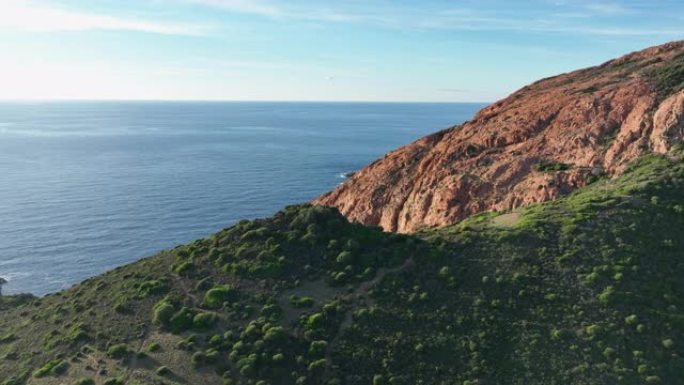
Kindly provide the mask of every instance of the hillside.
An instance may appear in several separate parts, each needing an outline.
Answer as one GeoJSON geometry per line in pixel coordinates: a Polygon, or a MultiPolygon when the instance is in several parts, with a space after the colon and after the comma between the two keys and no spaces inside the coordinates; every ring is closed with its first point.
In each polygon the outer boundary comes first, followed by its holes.
{"type": "Polygon", "coordinates": [[[387,231],[407,233],[427,227],[437,227],[456,223],[476,213],[494,210],[501,211],[556,198],[585,185],[600,175],[618,176],[630,161],[648,153],[665,153],[684,138],[684,42],[680,41],[636,52],[597,66],[538,81],[483,109],[470,121],[426,137],[390,153],[358,172],[335,190],[316,199],[313,203],[335,207],[350,220],[383,228],[387,231]]]}
{"type": "Polygon", "coordinates": [[[565,198],[501,214],[483,213],[454,226],[404,236],[349,223],[336,209],[304,205],[290,207],[268,219],[242,222],[210,237],[159,254],[86,281],[70,289],[41,298],[16,301],[3,297],[4,309],[0,311],[0,385],[33,384],[375,384],[684,384],[684,286],[680,285],[684,269],[684,160],[678,151],[669,156],[645,156],[627,166],[619,179],[604,178],[565,198]]]}

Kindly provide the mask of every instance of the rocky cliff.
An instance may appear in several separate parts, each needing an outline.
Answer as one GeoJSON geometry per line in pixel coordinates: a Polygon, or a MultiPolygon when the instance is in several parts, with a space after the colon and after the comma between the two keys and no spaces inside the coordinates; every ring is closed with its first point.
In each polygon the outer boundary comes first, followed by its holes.
{"type": "Polygon", "coordinates": [[[629,54],[601,65],[538,81],[483,109],[470,121],[434,134],[391,152],[358,172],[334,190],[316,199],[313,203],[337,207],[348,219],[370,225],[378,225],[387,231],[407,233],[425,227],[434,227],[455,223],[475,213],[490,210],[500,211],[555,198],[587,184],[599,176],[613,176],[621,173],[627,163],[645,153],[666,153],[684,138],[684,40],[629,54]]]}

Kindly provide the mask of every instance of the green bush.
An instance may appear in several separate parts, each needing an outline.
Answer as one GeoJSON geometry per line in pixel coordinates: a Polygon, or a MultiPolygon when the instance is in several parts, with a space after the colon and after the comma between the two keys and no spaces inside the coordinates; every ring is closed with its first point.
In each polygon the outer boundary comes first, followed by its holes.
{"type": "Polygon", "coordinates": [[[130,353],[127,345],[123,344],[117,344],[109,347],[107,351],[107,355],[111,358],[116,359],[120,359],[125,357],[130,353]]]}
{"type": "Polygon", "coordinates": [[[180,333],[189,329],[193,326],[194,314],[190,309],[184,307],[172,316],[170,323],[170,328],[173,333],[180,333]]]}
{"type": "Polygon", "coordinates": [[[68,371],[69,367],[69,365],[66,361],[62,361],[55,365],[52,369],[52,373],[56,375],[60,375],[64,374],[68,371]]]}
{"type": "Polygon", "coordinates": [[[306,321],[306,328],[309,330],[314,330],[319,329],[324,327],[325,323],[325,319],[322,313],[314,313],[309,316],[306,321]]]}
{"type": "Polygon", "coordinates": [[[572,165],[552,161],[542,160],[535,164],[535,168],[537,171],[544,172],[561,171],[568,170],[572,165]]]}
{"type": "Polygon", "coordinates": [[[324,358],[321,359],[317,360],[310,363],[308,367],[309,371],[315,372],[322,371],[325,367],[328,361],[324,358]]]}
{"type": "Polygon", "coordinates": [[[193,271],[194,271],[195,267],[194,263],[190,261],[185,261],[183,262],[178,264],[174,266],[173,267],[173,271],[180,275],[186,275],[193,271]]]}
{"type": "Polygon", "coordinates": [[[637,323],[638,321],[638,317],[635,315],[631,315],[625,318],[625,323],[629,325],[633,325],[637,323]]]}
{"type": "Polygon", "coordinates": [[[73,385],[94,385],[96,384],[94,380],[90,378],[82,378],[73,383],[73,385]]]}
{"type": "Polygon", "coordinates": [[[56,375],[65,373],[68,368],[68,363],[67,363],[60,359],[56,359],[46,363],[46,364],[39,369],[34,372],[33,377],[37,378],[41,378],[50,375],[56,375]]]}
{"type": "Polygon", "coordinates": [[[226,302],[235,299],[236,295],[236,291],[233,287],[229,286],[216,286],[208,291],[205,295],[204,300],[204,305],[214,308],[218,308],[222,306],[224,302],[226,302]]]}
{"type": "Polygon", "coordinates": [[[313,298],[307,296],[301,297],[300,297],[296,295],[291,295],[289,298],[290,303],[295,307],[298,308],[308,308],[313,306],[314,302],[313,298]]]}
{"type": "Polygon", "coordinates": [[[199,313],[194,316],[193,321],[193,328],[201,330],[205,330],[213,326],[217,322],[218,318],[215,313],[199,313]]]}
{"type": "Polygon", "coordinates": [[[140,295],[144,297],[153,295],[164,294],[169,291],[168,283],[164,280],[150,280],[143,282],[140,286],[139,291],[140,295]]]}
{"type": "Polygon", "coordinates": [[[175,312],[175,309],[173,305],[166,301],[160,301],[154,308],[154,312],[153,321],[157,324],[166,327],[168,327],[175,312]]]}
{"type": "Polygon", "coordinates": [[[282,326],[275,326],[267,329],[264,335],[263,340],[269,343],[277,345],[286,341],[287,337],[285,330],[282,326]]]}
{"type": "Polygon", "coordinates": [[[191,362],[194,367],[198,367],[205,363],[206,361],[206,357],[204,353],[202,352],[196,352],[192,355],[191,360],[191,362]]]}
{"type": "Polygon", "coordinates": [[[607,286],[603,291],[598,297],[599,300],[602,304],[607,305],[611,303],[614,299],[615,295],[615,291],[613,286],[607,286]]]}
{"type": "Polygon", "coordinates": [[[327,349],[328,345],[327,341],[321,340],[317,340],[319,341],[315,341],[311,342],[308,352],[310,356],[315,357],[319,357],[324,356],[327,349]]]}
{"type": "Polygon", "coordinates": [[[353,255],[349,252],[347,251],[343,251],[338,255],[336,259],[337,263],[338,263],[345,266],[353,263],[354,261],[353,255]]]}
{"type": "Polygon", "coordinates": [[[339,284],[344,284],[347,280],[348,276],[347,273],[343,272],[338,272],[334,274],[333,279],[334,283],[339,284]]]}

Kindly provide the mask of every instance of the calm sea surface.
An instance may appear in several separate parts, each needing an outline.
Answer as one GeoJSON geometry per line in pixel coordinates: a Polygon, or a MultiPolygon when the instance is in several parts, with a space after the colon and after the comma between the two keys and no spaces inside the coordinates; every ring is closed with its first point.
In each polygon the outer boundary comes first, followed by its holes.
{"type": "Polygon", "coordinates": [[[29,292],[40,295],[67,287],[86,278],[167,248],[208,235],[241,219],[268,216],[286,205],[307,201],[342,182],[341,173],[356,170],[392,149],[427,134],[469,119],[483,104],[313,103],[69,102],[65,103],[0,103],[0,276],[9,279],[3,293],[29,292]]]}

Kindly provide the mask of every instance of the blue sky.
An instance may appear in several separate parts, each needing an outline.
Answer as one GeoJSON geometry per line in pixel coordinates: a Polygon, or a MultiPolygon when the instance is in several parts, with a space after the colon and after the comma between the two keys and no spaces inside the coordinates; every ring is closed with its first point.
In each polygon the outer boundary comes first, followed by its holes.
{"type": "Polygon", "coordinates": [[[644,47],[684,38],[684,3],[677,1],[500,0],[422,1],[339,0],[335,1],[271,0],[0,0],[0,99],[123,99],[380,101],[493,101],[539,78],[595,64],[644,47]]]}

